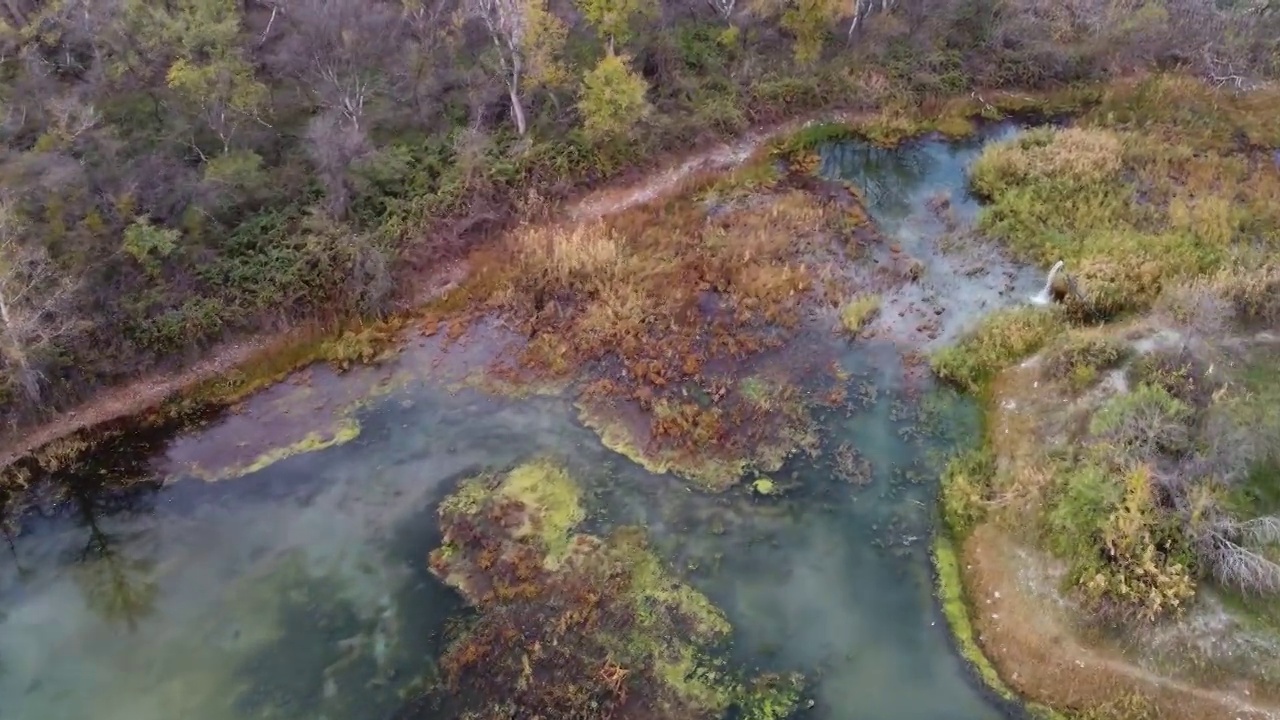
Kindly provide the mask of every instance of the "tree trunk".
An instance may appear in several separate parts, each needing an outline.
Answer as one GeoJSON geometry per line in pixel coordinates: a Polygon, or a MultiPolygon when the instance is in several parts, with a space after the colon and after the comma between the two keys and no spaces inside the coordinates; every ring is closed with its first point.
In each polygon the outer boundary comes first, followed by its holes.
{"type": "Polygon", "coordinates": [[[4,0],[4,4],[7,16],[12,26],[16,29],[21,29],[27,25],[30,12],[34,9],[34,3],[29,0],[4,0]]]}
{"type": "Polygon", "coordinates": [[[516,87],[513,83],[509,90],[509,94],[512,108],[512,112],[517,128],[518,134],[524,136],[527,131],[527,123],[523,106],[518,92],[516,87]]]}

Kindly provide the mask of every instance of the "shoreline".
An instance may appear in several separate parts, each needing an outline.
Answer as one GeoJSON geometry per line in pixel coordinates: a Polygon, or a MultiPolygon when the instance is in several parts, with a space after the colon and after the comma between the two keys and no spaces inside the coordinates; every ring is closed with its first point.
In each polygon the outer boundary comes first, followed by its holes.
{"type": "Polygon", "coordinates": [[[1000,699],[1021,703],[1026,717],[1048,720],[1070,720],[1078,715],[1101,720],[1201,720],[1218,717],[1240,720],[1277,720],[1280,709],[1255,705],[1232,693],[1200,687],[1149,672],[1132,663],[1089,646],[1053,618],[1053,611],[1012,581],[1003,555],[1017,551],[1011,540],[992,523],[982,523],[957,545],[945,527],[939,526],[931,555],[939,602],[957,650],[975,680],[1000,699]],[[975,597],[983,597],[992,612],[977,613],[975,597]]]}
{"type": "MultiPolygon", "coordinates": [[[[267,373],[255,372],[256,367],[277,365],[277,356],[297,351],[299,345],[317,344],[342,332],[342,325],[316,333],[314,320],[273,334],[250,335],[215,345],[207,358],[191,365],[109,386],[74,407],[41,423],[0,432],[0,471],[49,444],[124,418],[144,415],[201,387],[239,373],[265,376],[244,394],[249,394],[321,359],[312,353],[267,373]]],[[[616,185],[610,183],[562,201],[552,213],[552,223],[587,222],[672,195],[700,176],[737,168],[781,139],[816,125],[841,125],[851,135],[869,137],[884,121],[885,108],[829,109],[812,112],[744,133],[736,139],[686,151],[670,151],[636,181],[631,171],[621,174],[616,185]]],[[[1025,92],[1006,90],[973,93],[946,99],[927,112],[920,108],[900,113],[908,128],[895,127],[892,145],[945,131],[939,127],[952,118],[976,119],[993,110],[1013,119],[1020,116],[1050,117],[1088,106],[1099,89],[1128,83],[1131,77],[1118,77],[1100,86],[1072,87],[1025,92]]],[[[409,319],[453,288],[461,261],[451,261],[437,271],[410,281],[403,290],[404,304],[393,313],[394,320],[409,319]]]]}

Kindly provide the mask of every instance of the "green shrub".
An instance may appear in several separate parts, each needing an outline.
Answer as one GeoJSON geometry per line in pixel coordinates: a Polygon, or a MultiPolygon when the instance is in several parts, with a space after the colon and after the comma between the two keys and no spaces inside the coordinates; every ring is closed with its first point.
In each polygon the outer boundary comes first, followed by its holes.
{"type": "Polygon", "coordinates": [[[996,312],[986,317],[975,330],[958,342],[935,353],[931,358],[931,365],[935,373],[945,381],[953,383],[970,392],[979,392],[1000,371],[1037,351],[1064,329],[1061,315],[1055,310],[1036,307],[1022,307],[996,312]]]}
{"type": "Polygon", "coordinates": [[[1131,392],[1120,394],[1106,402],[1091,418],[1089,428],[1090,435],[1106,440],[1135,458],[1142,460],[1152,459],[1161,454],[1177,454],[1187,449],[1194,417],[1193,409],[1161,387],[1143,383],[1131,392]]]}
{"type": "Polygon", "coordinates": [[[843,306],[840,312],[841,323],[846,331],[852,335],[857,335],[869,321],[873,319],[880,311],[881,303],[880,297],[876,295],[860,295],[851,300],[843,306]]]}
{"type": "Polygon", "coordinates": [[[1155,503],[1150,472],[1143,466],[1136,466],[1125,472],[1114,472],[1101,465],[1087,463],[1058,477],[1059,494],[1053,499],[1046,521],[1049,547],[1070,562],[1068,581],[1100,612],[1115,617],[1151,622],[1181,611],[1195,594],[1192,557],[1178,520],[1163,513],[1155,503]]]}
{"type": "Polygon", "coordinates": [[[1073,390],[1078,392],[1092,384],[1097,378],[1099,373],[1123,360],[1126,353],[1126,345],[1106,337],[1072,334],[1052,344],[1045,354],[1044,377],[1049,380],[1064,379],[1073,390]]]}

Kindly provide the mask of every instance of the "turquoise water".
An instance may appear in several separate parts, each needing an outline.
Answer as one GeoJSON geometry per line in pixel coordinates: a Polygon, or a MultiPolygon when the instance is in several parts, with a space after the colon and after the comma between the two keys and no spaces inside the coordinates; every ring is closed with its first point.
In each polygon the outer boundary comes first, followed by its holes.
{"type": "MultiPolygon", "coordinates": [[[[849,345],[823,330],[809,340],[836,354],[852,375],[850,396],[866,398],[822,417],[822,453],[793,458],[773,479],[789,491],[780,498],[759,498],[742,488],[715,497],[693,493],[677,478],[652,475],[602,446],[578,421],[567,398],[499,399],[424,379],[436,348],[410,346],[391,369],[411,378],[356,413],[362,433],[349,443],[284,459],[246,476],[213,483],[173,476],[161,445],[149,466],[158,479],[127,493],[102,491],[103,480],[83,479],[62,509],[29,518],[0,561],[0,720],[140,720],[266,718],[349,720],[388,717],[430,682],[444,622],[462,612],[456,596],[427,573],[426,556],[439,542],[433,508],[462,477],[547,454],[563,460],[588,489],[591,527],[641,523],[673,569],[722,606],[735,628],[732,655],[745,667],[802,672],[811,679],[807,717],[827,719],[988,720],[1008,714],[974,684],[954,651],[934,598],[928,557],[939,452],[971,440],[975,409],[904,368],[894,335],[849,345]],[[857,450],[857,481],[842,477],[835,461],[857,450]]],[[[959,333],[978,303],[1007,303],[1036,282],[1035,273],[992,265],[996,274],[956,277],[947,268],[957,261],[929,245],[943,232],[924,202],[945,191],[963,208],[963,167],[978,149],[924,143],[884,156],[851,145],[828,151],[828,169],[862,183],[884,232],[930,266],[902,303],[947,302],[941,338],[959,333]]],[[[358,379],[319,368],[273,393],[272,404],[294,391],[311,398],[358,379]]],[[[271,423],[255,428],[253,406],[182,439],[183,452],[218,437],[219,427],[270,435],[271,423]]],[[[126,469],[106,467],[108,473],[149,472],[140,447],[126,469]]]]}

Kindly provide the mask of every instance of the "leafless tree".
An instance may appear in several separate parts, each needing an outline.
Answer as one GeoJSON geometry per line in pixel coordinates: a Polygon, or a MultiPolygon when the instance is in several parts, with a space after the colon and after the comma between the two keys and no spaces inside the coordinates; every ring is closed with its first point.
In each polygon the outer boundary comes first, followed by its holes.
{"type": "Polygon", "coordinates": [[[872,14],[879,13],[888,13],[897,7],[898,0],[853,0],[852,15],[847,33],[849,38],[853,38],[859,29],[872,14]]]}
{"type": "Polygon", "coordinates": [[[707,0],[709,6],[725,21],[729,21],[737,5],[737,0],[707,0]]]}
{"type": "Polygon", "coordinates": [[[1280,518],[1268,515],[1242,522],[1219,512],[1195,526],[1194,540],[1197,554],[1217,581],[1246,593],[1265,593],[1272,594],[1280,592],[1280,564],[1266,554],[1264,548],[1280,544],[1280,518]]]}
{"type": "Polygon", "coordinates": [[[324,110],[339,112],[347,123],[361,131],[371,101],[386,88],[390,68],[401,59],[398,52],[403,43],[407,26],[400,12],[390,3],[359,0],[291,0],[283,12],[285,40],[277,51],[276,64],[287,72],[299,77],[311,90],[324,110]]]}
{"type": "Polygon", "coordinates": [[[469,0],[468,7],[470,13],[482,21],[497,51],[500,65],[504,75],[513,114],[519,134],[524,135],[527,131],[527,122],[520,94],[520,85],[523,72],[523,42],[527,27],[527,19],[523,9],[524,3],[520,0],[469,0]]]}
{"type": "Polygon", "coordinates": [[[37,8],[37,0],[3,0],[3,19],[11,26],[15,28],[24,28],[29,21],[31,16],[37,8]]]}
{"type": "Polygon", "coordinates": [[[371,151],[365,135],[358,125],[338,111],[330,110],[314,117],[309,124],[307,134],[309,154],[325,186],[329,214],[335,218],[344,218],[348,210],[352,193],[349,173],[352,165],[371,151]]]}
{"type": "Polygon", "coordinates": [[[528,128],[522,93],[534,86],[553,84],[560,72],[553,58],[563,45],[565,28],[549,11],[542,0],[465,0],[464,11],[467,15],[479,20],[493,44],[518,133],[524,136],[528,128]]]}
{"type": "Polygon", "coordinates": [[[43,377],[42,366],[48,352],[54,348],[59,340],[74,330],[77,324],[69,311],[77,286],[59,272],[45,250],[27,238],[27,227],[11,203],[0,200],[0,359],[8,373],[30,402],[37,405],[41,397],[43,377]]]}

